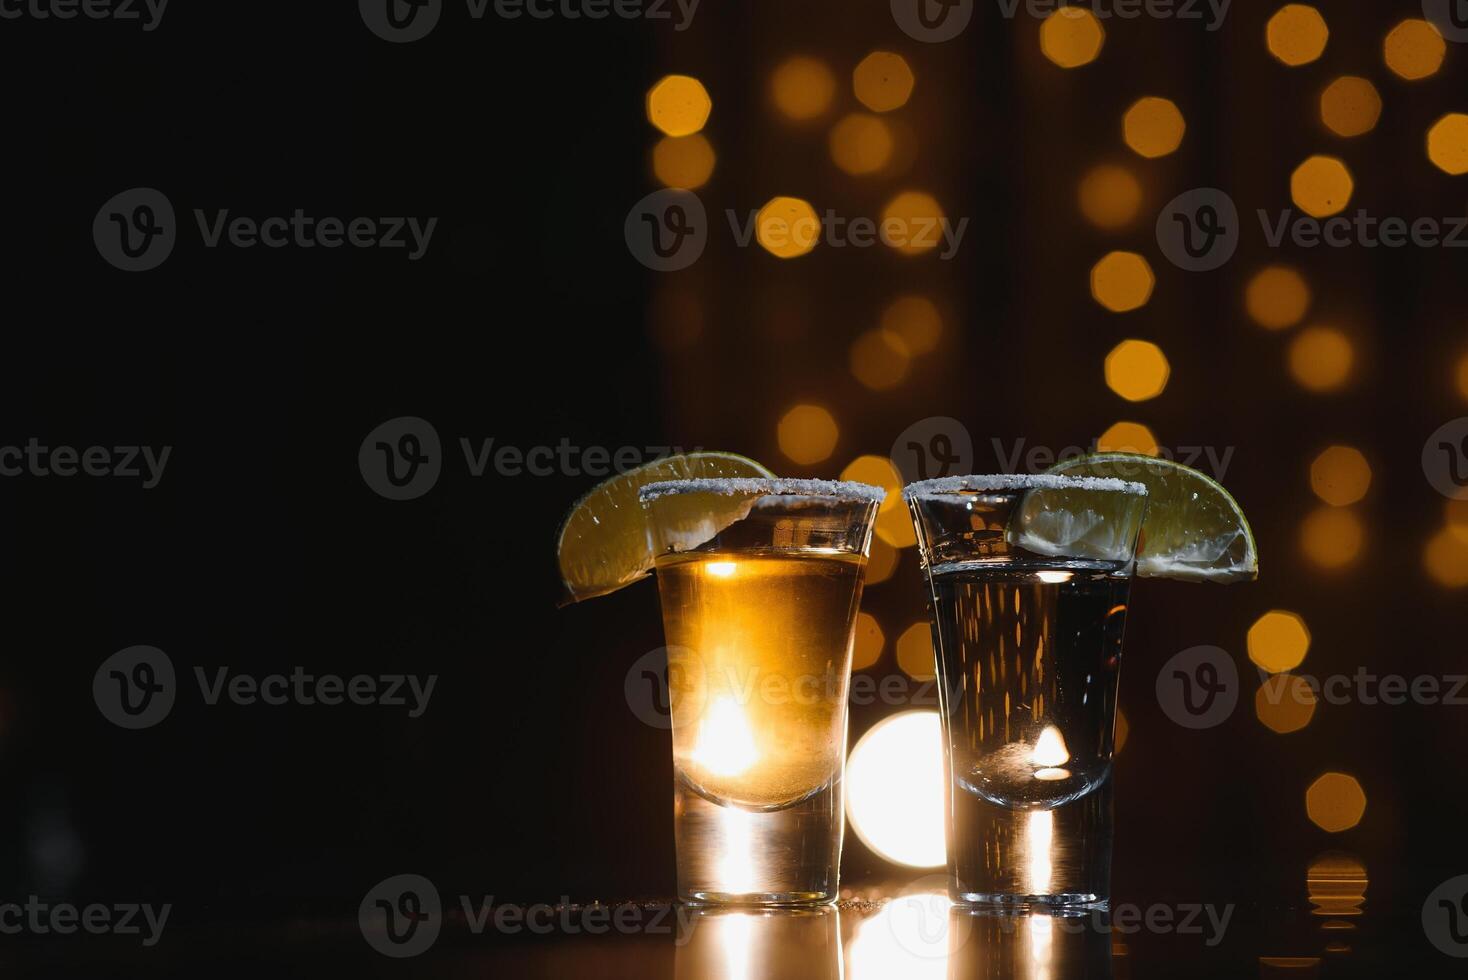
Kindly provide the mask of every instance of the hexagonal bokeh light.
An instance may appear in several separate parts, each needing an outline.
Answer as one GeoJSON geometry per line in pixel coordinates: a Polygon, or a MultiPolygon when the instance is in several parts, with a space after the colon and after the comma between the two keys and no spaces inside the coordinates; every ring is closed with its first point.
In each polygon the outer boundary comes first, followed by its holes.
{"type": "Polygon", "coordinates": [[[1338,772],[1327,772],[1314,781],[1306,791],[1306,809],[1310,820],[1323,830],[1336,833],[1356,827],[1364,815],[1368,799],[1357,778],[1338,772]]]}
{"type": "Polygon", "coordinates": [[[1120,397],[1133,402],[1148,400],[1159,396],[1166,387],[1170,373],[1170,366],[1164,353],[1156,344],[1146,341],[1130,339],[1120,342],[1107,356],[1103,365],[1107,386],[1120,397]]]}
{"type": "Polygon", "coordinates": [[[1339,507],[1355,503],[1364,497],[1371,484],[1372,470],[1364,455],[1354,447],[1334,445],[1321,452],[1312,462],[1310,470],[1310,481],[1313,492],[1324,502],[1339,507]]]}
{"type": "Polygon", "coordinates": [[[787,119],[796,122],[805,122],[819,117],[827,112],[835,97],[837,86],[836,77],[826,63],[814,57],[796,55],[789,58],[776,67],[770,78],[770,97],[778,112],[787,119]]]}
{"type": "Polygon", "coordinates": [[[1297,167],[1291,177],[1291,198],[1300,209],[1315,218],[1324,218],[1340,213],[1350,202],[1354,189],[1354,180],[1344,162],[1334,156],[1316,155],[1309,158],[1297,167]]]}
{"type": "Polygon", "coordinates": [[[1360,518],[1349,508],[1322,506],[1311,511],[1300,523],[1300,546],[1305,557],[1316,566],[1328,570],[1340,569],[1352,564],[1358,557],[1364,544],[1365,528],[1360,518]]]}
{"type": "Polygon", "coordinates": [[[1280,330],[1297,325],[1307,314],[1312,299],[1310,289],[1304,277],[1292,266],[1272,265],[1258,271],[1248,282],[1245,293],[1246,312],[1258,325],[1271,330],[1280,330]]]}
{"type": "Polygon", "coordinates": [[[1134,252],[1113,251],[1098,261],[1091,271],[1091,291],[1094,299],[1107,310],[1119,313],[1138,309],[1146,304],[1150,298],[1155,284],[1155,275],[1144,257],[1134,252]]]}
{"type": "Polygon", "coordinates": [[[1341,389],[1350,378],[1355,360],[1354,346],[1344,333],[1332,327],[1314,326],[1301,331],[1293,340],[1288,350],[1288,362],[1290,373],[1301,386],[1313,392],[1323,393],[1341,389]]]}
{"type": "Polygon", "coordinates": [[[1323,17],[1314,6],[1291,3],[1281,8],[1271,17],[1266,26],[1266,45],[1270,53],[1284,65],[1295,67],[1313,62],[1320,58],[1328,42],[1329,30],[1323,17]]]}
{"type": "Polygon", "coordinates": [[[1317,699],[1310,685],[1302,678],[1286,673],[1281,673],[1266,679],[1255,694],[1255,713],[1261,724],[1279,734],[1286,734],[1304,729],[1313,717],[1317,704],[1317,699]]]}
{"type": "Polygon", "coordinates": [[[900,108],[908,102],[915,85],[915,77],[906,60],[900,55],[885,51],[875,51],[865,57],[853,70],[853,88],[856,99],[873,112],[887,112],[900,108]]]}
{"type": "Polygon", "coordinates": [[[1443,116],[1429,130],[1427,138],[1427,150],[1429,158],[1439,169],[1451,175],[1458,176],[1468,173],[1468,114],[1454,112],[1443,116]]]}
{"type": "Polygon", "coordinates": [[[662,78],[647,92],[646,111],[648,120],[665,135],[675,137],[688,136],[701,130],[708,120],[712,105],[708,92],[699,80],[690,76],[672,74],[662,78]]]}
{"type": "Polygon", "coordinates": [[[1247,647],[1250,660],[1267,672],[1274,674],[1292,670],[1303,662],[1310,646],[1311,637],[1303,618],[1292,611],[1275,609],[1260,616],[1250,628],[1247,635],[1247,647]]]}
{"type": "Polygon", "coordinates": [[[844,172],[856,176],[878,173],[888,165],[894,152],[894,137],[890,127],[881,117],[865,113],[850,113],[837,122],[829,134],[828,143],[833,162],[844,172]]]}
{"type": "Polygon", "coordinates": [[[1377,125],[1382,111],[1382,100],[1375,86],[1368,79],[1356,76],[1342,76],[1333,81],[1321,94],[1320,109],[1322,122],[1335,134],[1344,137],[1357,137],[1370,131],[1377,125]]]}
{"type": "Polygon", "coordinates": [[[795,463],[809,465],[823,461],[831,455],[835,448],[839,435],[839,429],[834,418],[825,407],[809,404],[793,406],[780,420],[777,427],[777,441],[782,452],[795,463]]]}
{"type": "Polygon", "coordinates": [[[1446,42],[1436,27],[1429,21],[1417,18],[1400,21],[1386,36],[1383,46],[1383,55],[1386,64],[1391,71],[1403,80],[1415,81],[1430,77],[1439,71],[1446,55],[1446,42]]]}
{"type": "Polygon", "coordinates": [[[765,203],[756,216],[756,239],[763,248],[778,258],[791,259],[806,255],[814,249],[820,240],[821,224],[813,206],[802,198],[778,196],[765,203]]]}
{"type": "Polygon", "coordinates": [[[1085,174],[1078,186],[1078,205],[1083,216],[1098,228],[1112,230],[1127,227],[1136,217],[1142,203],[1142,187],[1131,171],[1120,165],[1102,164],[1094,167],[1085,174]]]}
{"type": "Polygon", "coordinates": [[[1094,61],[1100,54],[1105,38],[1105,31],[1094,13],[1083,6],[1060,6],[1049,14],[1040,26],[1040,47],[1045,57],[1062,68],[1076,68],[1094,61]]]}
{"type": "Polygon", "coordinates": [[[1123,133],[1126,144],[1135,152],[1146,158],[1157,158],[1173,153],[1180,146],[1186,130],[1185,118],[1174,102],[1165,98],[1155,97],[1145,97],[1138,100],[1129,107],[1123,118],[1123,133]]]}
{"type": "Polygon", "coordinates": [[[1131,421],[1119,421],[1111,426],[1097,438],[1097,450],[1104,452],[1129,452],[1155,456],[1159,454],[1159,447],[1156,437],[1146,425],[1131,421]]]}

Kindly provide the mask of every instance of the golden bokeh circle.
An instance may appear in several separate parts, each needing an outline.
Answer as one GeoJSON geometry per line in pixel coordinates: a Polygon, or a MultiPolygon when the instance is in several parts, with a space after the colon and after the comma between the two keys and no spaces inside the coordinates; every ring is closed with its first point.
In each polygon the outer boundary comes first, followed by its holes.
{"type": "Polygon", "coordinates": [[[911,295],[900,297],[887,306],[881,317],[881,330],[900,340],[911,355],[918,356],[931,352],[939,345],[943,332],[943,319],[935,304],[925,296],[911,295]]]}
{"type": "Polygon", "coordinates": [[[821,224],[813,206],[803,199],[786,196],[777,196],[765,204],[756,215],[756,237],[760,245],[773,255],[783,259],[796,258],[810,253],[820,240],[821,224]]]}
{"type": "Polygon", "coordinates": [[[1312,511],[1302,520],[1300,528],[1300,545],[1305,557],[1316,566],[1328,570],[1336,570],[1350,565],[1358,558],[1364,542],[1365,530],[1362,522],[1352,509],[1323,505],[1312,511]]]}
{"type": "Polygon", "coordinates": [[[875,51],[865,57],[853,70],[853,87],[857,100],[873,112],[888,112],[899,108],[906,104],[911,96],[915,83],[913,72],[904,58],[896,53],[884,51],[875,51]]]}
{"type": "Polygon", "coordinates": [[[1332,327],[1316,326],[1301,331],[1293,340],[1288,351],[1288,362],[1291,375],[1302,387],[1314,392],[1322,393],[1341,389],[1350,378],[1355,360],[1354,348],[1350,340],[1340,331],[1332,327]]]}
{"type": "Polygon", "coordinates": [[[1155,436],[1145,424],[1129,421],[1119,421],[1111,426],[1097,438],[1097,450],[1101,452],[1128,452],[1154,456],[1159,454],[1159,446],[1155,436]]]}
{"type": "Polygon", "coordinates": [[[1259,325],[1269,330],[1281,330],[1298,324],[1307,314],[1311,300],[1311,291],[1304,277],[1294,268],[1282,265],[1272,265],[1261,270],[1252,277],[1246,287],[1245,304],[1248,315],[1259,325]]]}
{"type": "Polygon", "coordinates": [[[1105,33],[1100,22],[1092,11],[1080,6],[1061,6],[1049,14],[1040,26],[1040,46],[1045,57],[1060,67],[1070,69],[1090,63],[1098,57],[1104,43],[1105,33]]]}
{"type": "Polygon", "coordinates": [[[825,114],[833,102],[837,87],[837,78],[823,60],[807,56],[793,56],[781,63],[772,73],[770,81],[770,97],[778,112],[787,119],[798,122],[809,121],[825,114]]]}
{"type": "Polygon", "coordinates": [[[894,147],[894,135],[885,120],[867,113],[852,113],[845,116],[833,126],[828,139],[829,148],[833,161],[843,172],[858,176],[878,173],[886,167],[892,158],[894,147]]]}
{"type": "Polygon", "coordinates": [[[1266,45],[1271,54],[1283,64],[1294,67],[1310,63],[1318,59],[1324,51],[1328,41],[1329,31],[1324,18],[1316,8],[1305,4],[1291,3],[1281,8],[1271,17],[1266,26],[1266,45]]]}
{"type": "Polygon", "coordinates": [[[647,92],[646,111],[648,120],[665,135],[675,137],[688,136],[701,130],[709,118],[712,104],[708,92],[699,80],[690,76],[674,74],[663,77],[647,92]]]}
{"type": "Polygon", "coordinates": [[[825,407],[812,404],[802,404],[792,407],[780,420],[777,427],[777,439],[780,451],[796,464],[809,465],[824,461],[833,453],[839,437],[839,429],[833,416],[825,407]]]}
{"type": "Polygon", "coordinates": [[[1105,256],[1092,267],[1090,279],[1092,296],[1103,307],[1113,312],[1128,312],[1144,306],[1150,298],[1155,284],[1154,273],[1144,257],[1134,252],[1114,251],[1105,256]]]}
{"type": "Polygon", "coordinates": [[[1383,46],[1383,56],[1388,68],[1399,77],[1408,81],[1416,81],[1435,75],[1441,67],[1446,55],[1446,42],[1436,27],[1429,21],[1418,18],[1402,20],[1386,36],[1383,46]]]}
{"type": "Polygon", "coordinates": [[[1429,130],[1427,138],[1427,150],[1429,158],[1438,168],[1451,175],[1458,176],[1468,173],[1468,113],[1450,113],[1440,118],[1429,130]]]}
{"type": "Polygon", "coordinates": [[[1295,204],[1312,217],[1321,218],[1337,214],[1349,204],[1354,190],[1354,181],[1348,168],[1339,158],[1323,155],[1314,155],[1298,166],[1291,175],[1291,197],[1295,204]]]}
{"type": "Polygon", "coordinates": [[[1375,86],[1367,79],[1356,76],[1340,76],[1324,89],[1320,98],[1320,113],[1323,124],[1337,135],[1348,138],[1363,135],[1377,126],[1382,110],[1382,100],[1375,86]]]}
{"type": "Polygon", "coordinates": [[[1175,103],[1165,98],[1157,97],[1144,97],[1133,103],[1126,112],[1123,119],[1123,131],[1125,142],[1133,151],[1146,158],[1157,158],[1170,154],[1178,149],[1186,131],[1186,125],[1183,115],[1175,103]]]}
{"type": "Polygon", "coordinates": [[[696,133],[689,136],[661,138],[653,148],[653,171],[658,180],[668,187],[691,190],[701,187],[710,179],[715,166],[716,156],[710,143],[702,133],[696,133]]]}
{"type": "Polygon", "coordinates": [[[1325,503],[1338,507],[1346,506],[1357,502],[1364,497],[1372,482],[1372,470],[1364,455],[1354,447],[1333,445],[1321,452],[1312,462],[1310,470],[1310,480],[1312,491],[1325,503]]]}
{"type": "Polygon", "coordinates": [[[1084,175],[1078,186],[1078,205],[1083,216],[1096,227],[1107,230],[1124,228],[1135,220],[1142,202],[1142,187],[1131,171],[1124,167],[1112,164],[1102,164],[1094,167],[1084,175]]]}
{"type": "Polygon", "coordinates": [[[1274,609],[1260,616],[1248,630],[1246,641],[1249,658],[1260,668],[1272,674],[1290,671],[1302,663],[1310,647],[1311,639],[1308,628],[1300,614],[1288,610],[1274,609]]]}
{"type": "Polygon", "coordinates": [[[1148,341],[1129,339],[1121,342],[1109,352],[1104,361],[1104,372],[1107,385],[1115,393],[1128,401],[1137,402],[1157,397],[1165,390],[1170,374],[1170,364],[1159,346],[1148,341]]]}
{"type": "Polygon", "coordinates": [[[1329,832],[1341,832],[1357,826],[1363,817],[1368,800],[1359,782],[1355,777],[1339,772],[1327,772],[1315,780],[1306,791],[1306,808],[1309,819],[1319,827],[1329,832]]]}

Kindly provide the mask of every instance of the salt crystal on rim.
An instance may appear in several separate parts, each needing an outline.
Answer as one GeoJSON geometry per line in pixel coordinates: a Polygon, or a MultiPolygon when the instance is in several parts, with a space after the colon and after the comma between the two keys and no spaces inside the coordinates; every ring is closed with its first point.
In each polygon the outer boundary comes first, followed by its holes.
{"type": "Polygon", "coordinates": [[[809,479],[701,478],[657,482],[644,485],[639,492],[639,500],[648,501],[669,495],[698,492],[727,496],[743,494],[757,494],[769,496],[823,496],[853,500],[880,502],[886,498],[886,491],[882,488],[860,483],[809,479]]]}
{"type": "Polygon", "coordinates": [[[1066,476],[1055,474],[996,474],[992,475],[971,475],[948,477],[915,482],[904,487],[902,494],[905,500],[931,497],[965,491],[979,492],[1042,489],[1075,489],[1117,492],[1146,495],[1148,490],[1144,484],[1105,477],[1066,476]]]}

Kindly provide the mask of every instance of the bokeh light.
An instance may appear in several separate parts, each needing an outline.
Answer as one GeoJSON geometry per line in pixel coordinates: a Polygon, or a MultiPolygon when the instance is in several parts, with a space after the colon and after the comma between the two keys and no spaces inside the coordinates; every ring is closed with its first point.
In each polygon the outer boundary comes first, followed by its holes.
{"type": "Polygon", "coordinates": [[[779,421],[777,429],[777,439],[780,450],[793,462],[803,465],[818,463],[830,457],[834,450],[839,437],[839,429],[833,416],[826,408],[811,404],[801,404],[793,407],[779,421]]]}
{"type": "Polygon", "coordinates": [[[1313,492],[1324,502],[1339,507],[1353,504],[1364,497],[1372,481],[1372,470],[1364,455],[1356,448],[1334,444],[1322,452],[1313,460],[1310,470],[1310,481],[1313,492]]]}
{"type": "MultiPolygon", "coordinates": [[[[843,480],[859,482],[882,487],[888,494],[880,506],[874,529],[873,560],[879,541],[889,550],[910,547],[916,544],[915,534],[906,504],[901,497],[902,475],[888,457],[875,455],[862,455],[850,462],[839,476],[843,480]]],[[[869,568],[868,581],[871,573],[869,568]]]]}
{"type": "Polygon", "coordinates": [[[1142,187],[1128,168],[1112,164],[1102,164],[1094,167],[1085,174],[1078,187],[1078,205],[1083,216],[1098,228],[1109,230],[1123,228],[1135,220],[1142,201],[1142,187]]]}
{"type": "Polygon", "coordinates": [[[1316,155],[1309,158],[1296,168],[1291,177],[1291,197],[1295,204],[1312,217],[1321,218],[1339,213],[1349,204],[1354,190],[1354,180],[1344,163],[1338,158],[1322,155],[1316,155]]]}
{"type": "Polygon", "coordinates": [[[1427,139],[1428,156],[1435,165],[1448,174],[1457,176],[1468,173],[1468,113],[1449,113],[1438,120],[1429,131],[1427,139]]]}
{"type": "Polygon", "coordinates": [[[1128,452],[1156,456],[1160,452],[1156,438],[1146,425],[1130,421],[1119,421],[1111,426],[1097,438],[1097,450],[1103,452],[1128,452]]]}
{"type": "Polygon", "coordinates": [[[908,376],[910,361],[909,353],[901,340],[879,328],[862,332],[853,342],[849,351],[849,364],[852,375],[864,386],[875,391],[887,390],[897,386],[908,376]]]}
{"type": "Polygon", "coordinates": [[[1310,645],[1311,637],[1303,618],[1292,611],[1275,609],[1260,616],[1250,628],[1247,635],[1248,655],[1253,662],[1268,673],[1274,674],[1292,670],[1304,661],[1310,645]]]}
{"type": "Polygon", "coordinates": [[[794,56],[781,63],[772,73],[770,83],[770,96],[778,112],[789,120],[800,122],[812,120],[826,113],[834,98],[837,86],[837,78],[825,62],[809,56],[794,56]]]}
{"type": "Polygon", "coordinates": [[[1114,752],[1119,754],[1128,738],[1130,727],[1126,715],[1118,706],[1116,714],[1114,741],[1114,752]]]}
{"type": "Polygon", "coordinates": [[[1316,8],[1302,4],[1287,4],[1273,15],[1266,25],[1266,45],[1271,54],[1285,65],[1294,67],[1310,63],[1318,59],[1325,49],[1329,35],[1327,24],[1316,8]]]}
{"type": "Polygon", "coordinates": [[[1436,584],[1449,588],[1461,588],[1468,585],[1468,539],[1455,532],[1450,526],[1439,531],[1428,540],[1423,552],[1423,561],[1426,572],[1436,584]]]}
{"type": "Polygon", "coordinates": [[[666,135],[674,137],[688,136],[701,130],[710,115],[712,103],[707,91],[701,82],[691,76],[681,75],[668,75],[661,79],[649,90],[646,100],[646,114],[651,124],[666,135]]]}
{"type": "Polygon", "coordinates": [[[857,742],[847,761],[845,777],[846,811],[853,831],[868,848],[886,860],[911,867],[937,867],[945,864],[944,773],[941,721],[934,711],[908,711],[883,719],[857,742]]]}
{"type": "Polygon", "coordinates": [[[1396,25],[1385,38],[1383,51],[1386,64],[1391,71],[1404,80],[1414,81],[1430,77],[1438,72],[1446,55],[1446,43],[1440,32],[1431,22],[1421,19],[1407,19],[1396,25]]]}
{"type": "Polygon", "coordinates": [[[1120,342],[1107,356],[1104,363],[1105,383],[1120,397],[1133,402],[1148,400],[1161,394],[1165,388],[1170,374],[1170,366],[1162,350],[1156,344],[1141,340],[1130,339],[1120,342]]]}
{"type": "Polygon", "coordinates": [[[1126,111],[1123,121],[1123,130],[1125,142],[1133,151],[1146,158],[1156,158],[1168,155],[1177,150],[1185,134],[1186,126],[1182,113],[1171,100],[1158,97],[1145,97],[1138,100],[1126,111]]]}
{"type": "Polygon", "coordinates": [[[854,630],[852,670],[863,670],[875,665],[880,659],[885,643],[885,637],[879,623],[873,615],[864,611],[857,614],[854,630]]]}
{"type": "Polygon", "coordinates": [[[916,544],[915,529],[905,504],[879,511],[874,527],[875,535],[892,547],[898,549],[912,547],[916,544]]]}
{"type": "Polygon", "coordinates": [[[1331,832],[1340,832],[1356,826],[1363,817],[1367,802],[1365,793],[1358,781],[1352,776],[1338,772],[1327,772],[1314,781],[1306,791],[1306,806],[1309,819],[1322,829],[1331,832]]]}
{"type": "Polygon", "coordinates": [[[1300,545],[1305,557],[1318,567],[1329,570],[1342,568],[1354,562],[1359,555],[1364,541],[1365,530],[1361,519],[1350,509],[1324,505],[1310,512],[1302,521],[1300,527],[1300,545]]]}
{"type": "Polygon", "coordinates": [[[918,295],[900,297],[888,305],[882,313],[880,324],[882,330],[900,341],[911,355],[918,356],[935,350],[943,334],[943,319],[935,304],[926,297],[918,295]]]}
{"type": "Polygon", "coordinates": [[[909,190],[901,192],[891,199],[884,208],[882,218],[884,240],[898,252],[908,255],[918,255],[932,250],[944,243],[940,224],[944,219],[944,211],[933,196],[923,191],[909,190]]]}
{"type": "Polygon", "coordinates": [[[1144,257],[1134,252],[1113,251],[1097,262],[1091,271],[1091,291],[1094,299],[1105,308],[1113,312],[1128,312],[1144,306],[1150,298],[1155,284],[1154,273],[1144,257]]]}
{"type": "Polygon", "coordinates": [[[1282,265],[1271,265],[1259,271],[1250,280],[1245,291],[1245,305],[1248,316],[1265,329],[1278,330],[1294,326],[1305,317],[1311,301],[1311,291],[1303,276],[1294,268],[1282,265]]]}
{"type": "Polygon", "coordinates": [[[756,237],[762,247],[777,257],[784,259],[798,258],[811,252],[820,240],[821,226],[813,205],[803,199],[778,195],[763,206],[756,216],[756,237]]]}
{"type": "Polygon", "coordinates": [[[834,163],[846,173],[857,176],[880,172],[891,160],[894,147],[894,137],[888,124],[879,117],[865,113],[851,113],[842,118],[832,129],[829,138],[829,148],[834,163]]]}
{"type": "Polygon", "coordinates": [[[1076,6],[1061,6],[1047,16],[1040,26],[1040,46],[1045,57],[1062,68],[1074,68],[1090,63],[1098,57],[1104,42],[1105,33],[1097,17],[1087,8],[1076,6]]]}
{"type": "Polygon", "coordinates": [[[1317,699],[1309,684],[1304,679],[1288,673],[1281,673],[1266,679],[1256,693],[1255,700],[1256,717],[1266,727],[1279,734],[1286,734],[1301,730],[1308,725],[1316,709],[1317,699]]]}
{"type": "Polygon", "coordinates": [[[1376,88],[1369,80],[1356,76],[1342,76],[1333,81],[1322,93],[1320,100],[1321,119],[1325,126],[1337,135],[1348,138],[1362,135],[1370,131],[1377,125],[1382,109],[1382,101],[1376,88]]]}
{"type": "Polygon", "coordinates": [[[903,672],[917,680],[928,680],[936,676],[936,665],[931,640],[931,628],[927,622],[919,622],[911,625],[901,634],[896,642],[896,657],[898,665],[903,672]]]}
{"type": "MultiPolygon", "coordinates": [[[[967,935],[950,937],[950,913],[951,903],[940,884],[933,882],[934,887],[924,892],[909,892],[887,900],[876,914],[857,922],[855,935],[846,949],[846,980],[948,980],[950,948],[967,940],[967,935]]],[[[753,973],[744,973],[741,980],[752,980],[753,973]]],[[[844,975],[834,966],[837,978],[844,975]]]]}
{"type": "Polygon", "coordinates": [[[885,112],[894,110],[906,104],[912,93],[915,81],[911,68],[901,56],[892,52],[876,51],[864,58],[855,68],[853,74],[853,88],[858,101],[874,112],[885,112]]]}
{"type": "Polygon", "coordinates": [[[654,174],[660,182],[669,187],[692,190],[701,187],[710,179],[715,166],[716,156],[711,145],[705,136],[699,132],[688,136],[678,137],[662,137],[653,149],[653,166],[654,174]]]}
{"type": "Polygon", "coordinates": [[[1349,339],[1340,331],[1330,327],[1316,326],[1301,331],[1294,339],[1289,348],[1288,361],[1291,374],[1300,385],[1314,392],[1328,392],[1341,388],[1350,377],[1355,359],[1354,348],[1349,339]]]}
{"type": "Polygon", "coordinates": [[[887,581],[892,577],[900,563],[900,552],[883,540],[880,536],[874,535],[871,542],[864,580],[868,587],[887,581]]]}

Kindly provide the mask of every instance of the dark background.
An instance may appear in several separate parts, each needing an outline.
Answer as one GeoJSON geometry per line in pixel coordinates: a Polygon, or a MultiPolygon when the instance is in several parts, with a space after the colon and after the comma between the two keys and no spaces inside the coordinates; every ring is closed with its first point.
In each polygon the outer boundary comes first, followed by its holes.
{"type": "MultiPolygon", "coordinates": [[[[855,455],[888,452],[897,433],[922,417],[953,415],[974,435],[978,470],[997,468],[990,442],[1084,446],[1118,418],[1147,422],[1164,444],[1236,448],[1225,481],[1251,517],[1264,564],[1259,583],[1226,589],[1144,581],[1135,587],[1123,698],[1131,735],[1118,760],[1116,892],[1120,900],[1249,902],[1262,940],[1252,955],[1318,953],[1319,934],[1269,930],[1271,908],[1306,908],[1306,866],[1323,851],[1346,850],[1368,869],[1361,956],[1419,955],[1427,946],[1412,924],[1427,891],[1467,869],[1463,707],[1321,706],[1305,731],[1277,736],[1255,720],[1244,633],[1260,612],[1281,606],[1303,614],[1314,635],[1306,672],[1462,672],[1463,595],[1428,578],[1420,557],[1444,506],[1419,464],[1427,434],[1463,411],[1451,367],[1464,349],[1464,255],[1446,249],[1266,251],[1256,232],[1222,271],[1188,275],[1158,254],[1149,215],[1190,187],[1223,186],[1245,213],[1288,206],[1288,173],[1311,152],[1339,153],[1352,164],[1358,204],[1380,215],[1463,215],[1468,184],[1432,168],[1421,148],[1430,121],[1465,106],[1465,52],[1451,43],[1443,73],[1409,86],[1381,65],[1381,36],[1415,4],[1321,2],[1333,36],[1319,63],[1286,70],[1261,43],[1271,4],[1236,4],[1220,32],[1164,20],[1112,24],[1099,62],[1065,73],[1039,56],[1033,20],[1004,21],[985,3],[960,41],[923,46],[896,29],[885,5],[704,2],[688,32],[639,21],[473,21],[453,2],[429,39],[392,46],[368,33],[352,5],[178,4],[154,32],[110,21],[0,21],[7,110],[6,367],[0,389],[0,444],[173,446],[162,483],[87,477],[0,478],[7,653],[0,666],[0,898],[173,902],[172,926],[351,918],[366,889],[391,873],[427,874],[441,890],[523,902],[668,895],[673,879],[668,740],[627,711],[622,682],[632,661],[663,642],[653,585],[557,610],[553,532],[592,477],[469,475],[457,440],[531,446],[700,446],[744,452],[785,473],[833,477],[855,455]],[[955,260],[824,249],[787,263],[718,233],[693,270],[660,276],[635,262],[621,234],[628,208],[654,188],[644,92],[670,70],[698,75],[713,94],[714,179],[699,193],[712,213],[791,193],[850,214],[870,214],[902,186],[926,187],[971,226],[955,260]],[[903,52],[919,78],[906,118],[921,149],[902,175],[848,178],[825,155],[825,128],[783,125],[765,99],[770,70],[793,52],[830,63],[850,110],[849,68],[876,48],[903,52]],[[427,257],[411,263],[401,251],[203,248],[192,209],[265,217],[300,209],[316,216],[439,216],[427,257]],[[1340,325],[1356,342],[1357,369],[1343,392],[1315,396],[1289,380],[1283,337],[1251,325],[1240,300],[1249,274],[1272,260],[1298,265],[1316,294],[1309,321],[1340,325]],[[385,707],[204,705],[192,669],[439,675],[424,717],[385,707]],[[1359,446],[1373,465],[1362,556],[1332,574],[1307,564],[1297,544],[1314,454],[1335,441],[1359,446]],[[849,376],[846,349],[892,296],[920,289],[938,297],[948,325],[941,346],[894,392],[867,392],[849,376]],[[1224,646],[1239,660],[1247,697],[1223,727],[1190,733],[1166,720],[1151,690],[1156,668],[1176,651],[1204,642],[1224,646]],[[136,185],[167,193],[184,227],[173,255],[154,272],[125,274],[102,262],[88,229],[104,200],[136,185]],[[109,654],[137,643],[166,650],[184,681],[174,712],[156,728],[125,732],[103,719],[91,697],[92,674],[109,654]],[[417,501],[389,502],[365,485],[355,454],[370,429],[400,415],[429,419],[445,444],[444,475],[417,501]],[[1092,230],[1073,205],[1079,174],[1105,159],[1127,163],[1145,186],[1142,218],[1119,234],[1092,230]],[[1106,390],[1101,360],[1125,336],[1157,340],[1173,364],[1163,397],[1133,407],[1106,390]],[[1086,270],[1112,247],[1143,251],[1159,277],[1148,307],[1117,317],[1090,300],[1086,270]],[[1318,124],[1318,89],[1342,72],[1370,76],[1387,106],[1376,132],[1343,142],[1318,124]],[[1189,124],[1179,153],[1143,162],[1119,141],[1120,113],[1143,93],[1174,98],[1189,124]],[[790,404],[827,404],[842,424],[833,458],[801,468],[779,454],[774,427],[790,404]],[[1305,817],[1304,788],[1326,769],[1355,774],[1370,801],[1359,827],[1328,835],[1305,817]],[[695,342],[670,351],[650,310],[676,284],[697,295],[704,327],[695,342]]],[[[876,675],[897,671],[890,641],[923,611],[912,550],[864,602],[889,635],[876,675]]],[[[913,877],[848,837],[842,884],[863,895],[913,877]]],[[[854,712],[852,741],[890,708],[854,712]]]]}

